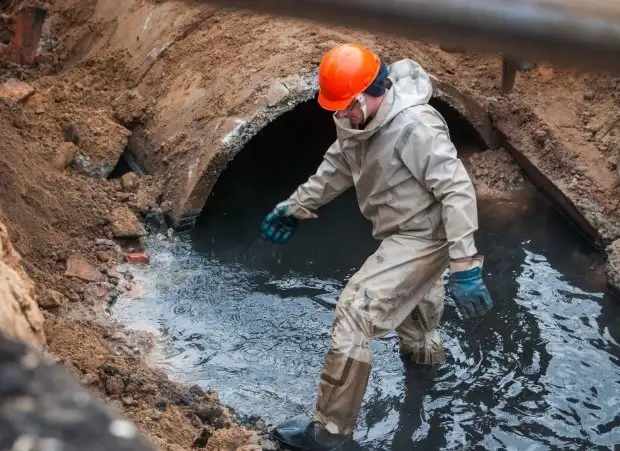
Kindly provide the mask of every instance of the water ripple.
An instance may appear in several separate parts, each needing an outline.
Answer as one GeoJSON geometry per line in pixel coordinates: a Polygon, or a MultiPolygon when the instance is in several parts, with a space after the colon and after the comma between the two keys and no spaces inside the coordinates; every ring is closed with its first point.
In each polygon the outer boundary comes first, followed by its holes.
{"type": "MultiPolygon", "coordinates": [[[[619,326],[620,306],[606,293],[588,288],[588,284],[574,281],[580,274],[569,272],[560,260],[551,260],[526,239],[525,244],[515,250],[507,267],[501,255],[490,256],[487,266],[490,291],[497,294],[494,313],[474,323],[462,321],[449,298],[440,333],[448,351],[448,362],[432,375],[403,364],[398,357],[398,338],[392,333],[372,343],[374,367],[354,437],[369,450],[447,449],[530,450],[563,449],[612,449],[620,443],[620,367],[619,326]]],[[[153,262],[145,272],[135,268],[137,281],[147,287],[141,300],[121,300],[116,307],[117,317],[125,323],[160,331],[164,351],[158,360],[180,380],[218,389],[222,399],[244,414],[258,414],[273,423],[313,408],[320,368],[329,342],[333,306],[344,281],[288,270],[274,272],[244,262],[259,254],[256,245],[247,257],[227,260],[193,250],[191,240],[186,236],[172,241],[150,238],[148,243],[153,262]]]]}

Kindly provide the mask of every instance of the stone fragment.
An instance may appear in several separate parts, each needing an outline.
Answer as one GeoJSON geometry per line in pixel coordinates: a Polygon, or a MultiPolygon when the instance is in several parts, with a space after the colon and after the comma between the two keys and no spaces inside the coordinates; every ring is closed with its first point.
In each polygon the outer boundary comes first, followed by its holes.
{"type": "Polygon", "coordinates": [[[110,292],[112,285],[108,283],[91,283],[85,288],[83,295],[84,303],[91,306],[102,304],[107,302],[110,297],[110,292]]]}
{"type": "Polygon", "coordinates": [[[67,267],[65,273],[66,276],[75,277],[92,282],[97,282],[105,280],[103,274],[89,263],[87,259],[79,254],[75,253],[70,255],[67,261],[67,267]]]}
{"type": "Polygon", "coordinates": [[[40,307],[47,309],[51,309],[66,305],[69,301],[68,298],[61,293],[52,289],[48,289],[43,295],[38,297],[37,301],[40,307]]]}
{"type": "Polygon", "coordinates": [[[117,238],[137,238],[145,235],[146,231],[142,224],[133,212],[126,206],[122,206],[113,210],[110,215],[110,219],[113,235],[117,238]]]}
{"type": "Polygon", "coordinates": [[[34,88],[26,83],[20,81],[14,78],[11,78],[0,84],[0,98],[2,98],[14,102],[23,102],[35,92],[34,88]]]}

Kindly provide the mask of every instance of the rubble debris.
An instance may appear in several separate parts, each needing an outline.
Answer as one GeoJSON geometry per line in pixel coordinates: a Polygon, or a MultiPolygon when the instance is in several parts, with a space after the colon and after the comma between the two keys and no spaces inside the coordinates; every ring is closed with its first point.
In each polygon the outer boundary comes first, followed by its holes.
{"type": "Polygon", "coordinates": [[[83,293],[83,299],[85,304],[90,306],[102,304],[106,302],[110,299],[111,295],[111,291],[113,288],[112,284],[105,282],[89,283],[83,293]]]}
{"type": "Polygon", "coordinates": [[[10,78],[0,85],[0,98],[15,102],[23,102],[35,92],[34,88],[28,84],[18,80],[14,78],[10,78]]]}
{"type": "Polygon", "coordinates": [[[63,170],[67,168],[70,164],[77,154],[79,149],[77,147],[73,142],[62,142],[56,151],[56,154],[52,164],[53,167],[58,170],[63,170]]]}
{"type": "Polygon", "coordinates": [[[149,264],[150,260],[150,256],[145,252],[133,252],[131,253],[124,253],[123,256],[126,262],[130,264],[149,264]]]}
{"type": "Polygon", "coordinates": [[[67,276],[80,278],[80,279],[92,282],[99,282],[105,280],[105,276],[97,269],[90,264],[86,258],[79,254],[75,253],[70,255],[67,261],[65,275],[67,276]]]}
{"type": "Polygon", "coordinates": [[[522,170],[516,163],[510,153],[501,147],[500,149],[474,153],[469,159],[468,163],[469,169],[474,186],[478,194],[494,194],[498,195],[513,190],[521,188],[525,180],[522,170]]]}
{"type": "Polygon", "coordinates": [[[61,293],[52,289],[48,289],[42,296],[39,296],[37,300],[40,307],[46,309],[52,309],[60,307],[65,305],[69,303],[69,299],[61,293]]]}
{"type": "Polygon", "coordinates": [[[112,247],[113,248],[117,246],[117,244],[115,241],[108,239],[97,238],[96,240],[95,238],[95,244],[108,247],[112,247]]]}
{"type": "Polygon", "coordinates": [[[68,129],[65,133],[65,142],[69,137],[72,142],[78,140],[83,154],[75,157],[70,164],[76,170],[88,176],[98,178],[107,178],[112,173],[125,149],[131,132],[126,128],[115,122],[104,111],[95,111],[89,116],[85,116],[76,114],[66,118],[67,122],[71,124],[75,132],[68,129]]]}
{"type": "Polygon", "coordinates": [[[117,238],[138,238],[146,234],[146,230],[140,221],[132,211],[127,206],[123,205],[113,210],[110,215],[110,219],[113,235],[117,238]]]}

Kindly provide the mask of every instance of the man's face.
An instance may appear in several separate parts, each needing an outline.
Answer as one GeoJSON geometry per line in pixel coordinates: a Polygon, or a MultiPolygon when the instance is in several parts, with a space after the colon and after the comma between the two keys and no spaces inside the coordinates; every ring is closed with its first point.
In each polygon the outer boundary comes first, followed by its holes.
{"type": "Polygon", "coordinates": [[[335,112],[338,119],[347,118],[354,126],[358,126],[364,122],[364,115],[362,109],[358,100],[354,99],[349,105],[346,109],[335,112]]]}

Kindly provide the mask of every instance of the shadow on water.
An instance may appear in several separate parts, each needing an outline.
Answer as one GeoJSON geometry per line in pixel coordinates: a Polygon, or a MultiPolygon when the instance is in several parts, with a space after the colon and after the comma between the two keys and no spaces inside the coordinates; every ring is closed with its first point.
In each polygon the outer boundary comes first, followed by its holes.
{"type": "MultiPolygon", "coordinates": [[[[373,343],[374,366],[355,436],[366,450],[457,449],[526,450],[561,449],[613,449],[620,440],[620,304],[607,292],[599,255],[529,186],[504,200],[480,200],[477,245],[485,257],[486,280],[497,305],[488,317],[472,324],[461,320],[449,299],[440,332],[448,350],[448,361],[434,376],[402,363],[397,354],[397,338],[392,334],[373,343]]],[[[328,345],[334,301],[350,276],[379,244],[370,235],[370,224],[360,215],[352,189],[321,211],[319,220],[304,222],[295,238],[285,247],[270,245],[258,237],[261,218],[315,170],[334,133],[332,120],[310,101],[259,133],[222,175],[195,229],[172,240],[149,238],[152,266],[136,271],[136,279],[147,287],[142,299],[119,301],[116,313],[121,322],[160,333],[163,350],[157,361],[180,380],[219,389],[221,398],[244,414],[262,416],[271,423],[312,409],[321,365],[328,345]]],[[[458,128],[452,131],[456,144],[472,144],[458,128]]]]}

